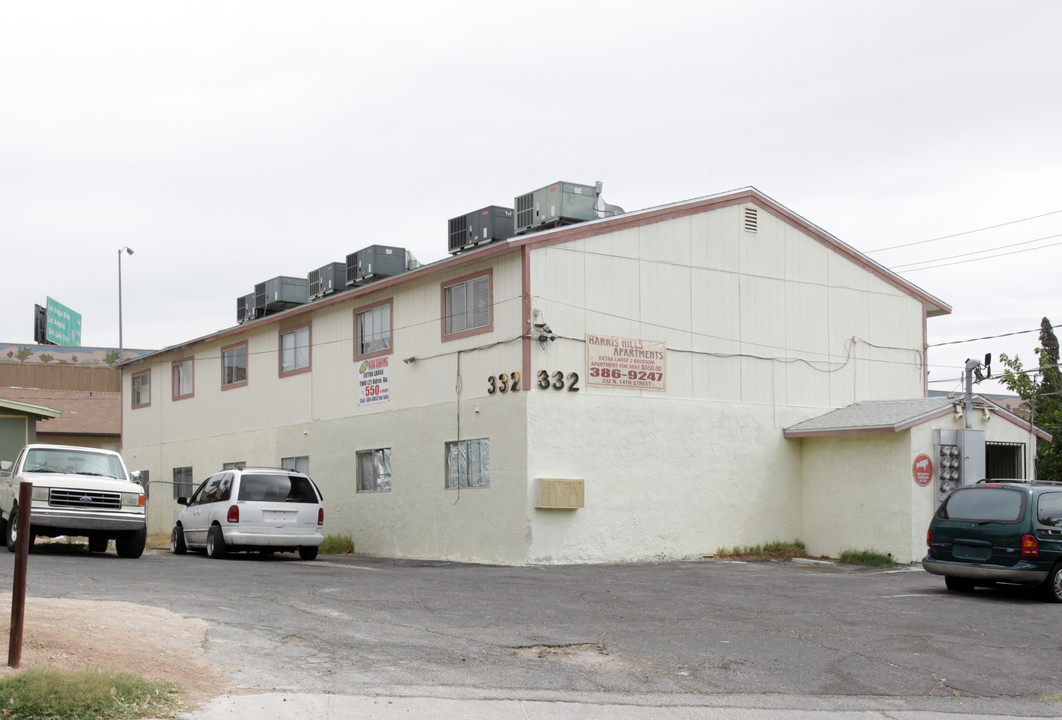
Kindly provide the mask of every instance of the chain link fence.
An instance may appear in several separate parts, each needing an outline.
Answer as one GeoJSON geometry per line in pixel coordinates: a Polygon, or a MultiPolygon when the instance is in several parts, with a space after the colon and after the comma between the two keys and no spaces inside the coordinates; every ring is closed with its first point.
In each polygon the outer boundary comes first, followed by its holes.
{"type": "Polygon", "coordinates": [[[177,502],[177,496],[190,496],[194,488],[190,483],[156,480],[150,480],[146,486],[147,540],[147,547],[155,549],[168,549],[170,545],[170,536],[174,523],[176,513],[181,507],[177,502]]]}

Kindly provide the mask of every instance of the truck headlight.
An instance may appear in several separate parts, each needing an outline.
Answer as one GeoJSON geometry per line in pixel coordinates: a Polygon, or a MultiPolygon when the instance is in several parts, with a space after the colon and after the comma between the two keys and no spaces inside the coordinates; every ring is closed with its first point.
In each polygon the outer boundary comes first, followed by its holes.
{"type": "Polygon", "coordinates": [[[122,507],[143,507],[145,504],[145,497],[143,494],[135,493],[122,493],[122,507]]]}
{"type": "Polygon", "coordinates": [[[43,486],[34,486],[32,489],[32,501],[47,502],[49,501],[49,496],[50,488],[43,486]]]}

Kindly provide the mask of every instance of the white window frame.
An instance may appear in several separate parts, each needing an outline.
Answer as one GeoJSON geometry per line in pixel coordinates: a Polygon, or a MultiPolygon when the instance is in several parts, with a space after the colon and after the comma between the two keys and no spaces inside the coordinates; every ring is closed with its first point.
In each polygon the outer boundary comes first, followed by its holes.
{"type": "Polygon", "coordinates": [[[356,480],[358,493],[390,492],[392,488],[391,459],[391,448],[380,448],[375,449],[356,451],[356,480]]]}
{"type": "Polygon", "coordinates": [[[356,309],[354,313],[355,358],[359,359],[392,353],[393,309],[393,301],[389,299],[376,304],[356,309]]]}
{"type": "Polygon", "coordinates": [[[151,371],[149,369],[141,372],[133,374],[131,378],[131,406],[133,409],[150,406],[151,402],[151,371]]]}
{"type": "Polygon", "coordinates": [[[447,442],[445,447],[446,453],[446,489],[490,488],[490,465],[489,438],[477,438],[467,440],[447,442]]]}
{"type": "Polygon", "coordinates": [[[189,398],[194,396],[194,358],[191,357],[172,362],[172,399],[177,400],[189,398]]]}
{"type": "Polygon", "coordinates": [[[296,472],[309,476],[309,455],[297,456],[285,457],[281,459],[281,468],[285,470],[296,472]]]}
{"type": "Polygon", "coordinates": [[[247,384],[248,380],[248,343],[245,341],[222,348],[222,389],[229,389],[247,384]],[[242,370],[242,377],[236,378],[230,377],[230,370],[242,370]],[[242,350],[242,365],[237,365],[234,361],[241,356],[238,352],[242,350]]]}
{"type": "Polygon", "coordinates": [[[442,285],[441,331],[443,340],[451,340],[492,330],[493,314],[492,270],[484,272],[468,275],[442,285]]]}
{"type": "Polygon", "coordinates": [[[311,331],[310,324],[289,328],[280,331],[278,342],[279,346],[279,373],[281,377],[309,371],[312,363],[311,350],[311,331]]]}

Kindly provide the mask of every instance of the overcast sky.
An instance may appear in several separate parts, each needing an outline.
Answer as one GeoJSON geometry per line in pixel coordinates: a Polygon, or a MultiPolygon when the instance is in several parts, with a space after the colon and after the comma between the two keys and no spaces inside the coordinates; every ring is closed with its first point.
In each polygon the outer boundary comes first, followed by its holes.
{"type": "MultiPolygon", "coordinates": [[[[952,316],[928,320],[930,345],[1039,329],[1042,316],[1062,325],[1059,278],[1062,244],[1062,3],[952,1],[640,2],[215,2],[25,2],[0,5],[0,343],[33,343],[32,308],[51,297],[83,315],[83,346],[118,346],[118,249],[136,250],[122,259],[125,347],[157,349],[235,325],[236,298],[276,275],[299,276],[373,243],[406,247],[424,264],[447,257],[446,220],[561,180],[589,184],[603,180],[605,200],[629,211],[752,186],[951,305],[952,316]]],[[[931,389],[956,390],[965,358],[1009,352],[1033,365],[1036,332],[930,349],[931,389]]]]}

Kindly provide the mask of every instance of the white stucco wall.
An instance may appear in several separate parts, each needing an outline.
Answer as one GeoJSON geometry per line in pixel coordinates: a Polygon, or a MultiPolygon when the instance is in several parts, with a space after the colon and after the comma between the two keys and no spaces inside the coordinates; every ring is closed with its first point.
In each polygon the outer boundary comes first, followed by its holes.
{"type": "MultiPolygon", "coordinates": [[[[935,433],[936,429],[963,429],[966,420],[950,413],[899,432],[841,435],[829,437],[796,439],[789,442],[803,445],[803,526],[809,554],[836,557],[844,550],[871,550],[890,554],[899,563],[918,562],[925,554],[925,532],[941,497],[936,477],[925,487],[914,481],[913,464],[920,454],[927,455],[939,471],[935,433]]],[[[1028,468],[1025,476],[1030,478],[1032,451],[1028,431],[991,412],[987,415],[976,409],[971,419],[971,430],[984,430],[987,442],[1024,444],[1028,468]]]]}
{"type": "Polygon", "coordinates": [[[529,561],[535,563],[573,563],[682,558],[711,554],[720,548],[801,537],[799,449],[781,440],[781,423],[787,422],[770,406],[695,401],[657,396],[637,397],[613,389],[574,393],[531,392],[528,404],[528,453],[529,561]],[[584,479],[585,508],[573,510],[534,509],[534,480],[541,477],[584,479]]]}

